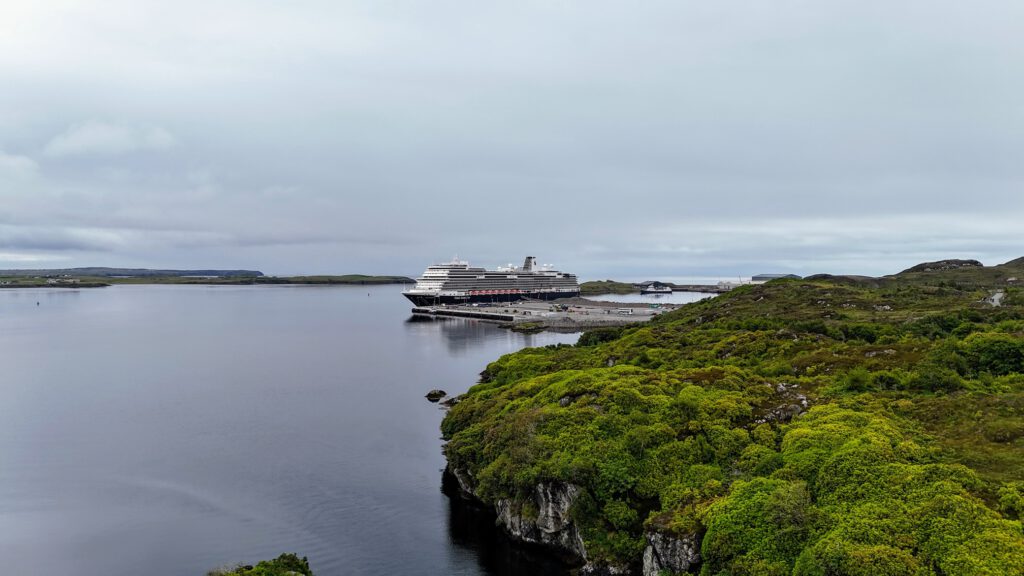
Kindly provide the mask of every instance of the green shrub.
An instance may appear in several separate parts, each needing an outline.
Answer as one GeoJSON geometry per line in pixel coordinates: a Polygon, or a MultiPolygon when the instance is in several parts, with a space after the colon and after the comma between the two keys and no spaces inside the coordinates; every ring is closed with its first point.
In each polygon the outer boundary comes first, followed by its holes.
{"type": "Polygon", "coordinates": [[[990,333],[974,333],[964,340],[964,349],[970,368],[975,372],[986,372],[996,375],[1024,372],[1024,338],[1010,334],[990,333]]]}
{"type": "Polygon", "coordinates": [[[854,392],[865,392],[874,389],[874,381],[871,373],[866,369],[862,367],[857,367],[847,373],[841,382],[841,388],[847,391],[854,392]]]}
{"type": "Polygon", "coordinates": [[[875,389],[880,390],[896,390],[905,389],[904,380],[900,373],[892,371],[883,371],[872,374],[872,384],[875,389]]]}
{"type": "Polygon", "coordinates": [[[604,327],[589,330],[580,335],[577,346],[583,347],[594,346],[598,344],[615,340],[621,337],[626,329],[619,327],[604,327]]]}
{"type": "Polygon", "coordinates": [[[240,566],[226,570],[215,570],[208,572],[208,576],[290,576],[294,575],[313,576],[306,557],[299,558],[296,554],[285,553],[273,560],[260,562],[254,566],[240,566]]]}
{"type": "Polygon", "coordinates": [[[918,368],[917,371],[912,373],[906,384],[909,389],[936,392],[950,392],[964,388],[964,381],[956,372],[950,369],[938,367],[931,365],[926,365],[918,368]]]}
{"type": "Polygon", "coordinates": [[[999,508],[1008,518],[1024,519],[1024,481],[1010,483],[1001,487],[998,493],[999,503],[999,508]]]}

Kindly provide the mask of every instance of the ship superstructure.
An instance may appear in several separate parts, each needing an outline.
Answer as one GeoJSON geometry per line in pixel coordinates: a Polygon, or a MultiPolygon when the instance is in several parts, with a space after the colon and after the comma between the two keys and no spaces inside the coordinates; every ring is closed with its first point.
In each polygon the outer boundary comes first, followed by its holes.
{"type": "Polygon", "coordinates": [[[417,306],[479,302],[501,302],[525,299],[540,299],[547,300],[580,295],[576,275],[554,270],[547,266],[538,266],[535,257],[527,256],[522,267],[507,266],[492,270],[472,266],[467,262],[455,258],[451,262],[429,266],[417,281],[415,287],[402,293],[417,306]]]}

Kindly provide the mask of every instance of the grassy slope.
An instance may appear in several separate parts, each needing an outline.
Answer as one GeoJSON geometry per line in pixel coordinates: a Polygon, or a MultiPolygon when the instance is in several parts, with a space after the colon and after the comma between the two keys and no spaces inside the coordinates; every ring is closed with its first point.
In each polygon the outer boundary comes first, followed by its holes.
{"type": "Polygon", "coordinates": [[[483,499],[523,498],[537,481],[570,481],[586,488],[574,511],[593,559],[635,564],[643,547],[643,530],[701,534],[704,574],[1024,574],[1024,540],[1020,522],[1024,500],[1024,293],[1010,286],[1002,308],[981,301],[1010,276],[1024,277],[1024,265],[1013,266],[902,275],[880,279],[829,277],[744,287],[712,300],[692,304],[640,328],[600,330],[584,336],[580,345],[525,350],[494,362],[443,423],[448,461],[473,473],[483,499]],[[788,419],[805,398],[811,409],[793,420],[788,419]]]}

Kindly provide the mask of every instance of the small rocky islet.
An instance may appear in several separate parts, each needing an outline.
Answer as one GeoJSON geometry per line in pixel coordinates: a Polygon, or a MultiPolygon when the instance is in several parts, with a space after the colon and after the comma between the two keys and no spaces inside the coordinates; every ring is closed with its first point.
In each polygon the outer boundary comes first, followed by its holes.
{"type": "Polygon", "coordinates": [[[208,571],[206,576],[314,576],[306,557],[300,557],[292,553],[285,553],[272,560],[261,561],[255,565],[240,564],[208,571]]]}

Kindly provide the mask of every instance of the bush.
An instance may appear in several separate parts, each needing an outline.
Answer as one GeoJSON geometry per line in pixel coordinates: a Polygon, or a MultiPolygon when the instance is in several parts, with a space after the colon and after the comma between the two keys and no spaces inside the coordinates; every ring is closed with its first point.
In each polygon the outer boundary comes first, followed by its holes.
{"type": "Polygon", "coordinates": [[[908,389],[936,392],[951,392],[963,388],[964,384],[963,379],[953,370],[946,368],[942,368],[930,365],[926,365],[921,367],[911,375],[907,383],[908,389]]]}
{"type": "Polygon", "coordinates": [[[712,505],[706,515],[707,532],[702,542],[703,574],[745,573],[741,568],[756,563],[764,565],[790,566],[802,548],[811,527],[810,497],[804,482],[757,478],[748,482],[740,481],[735,482],[728,496],[712,505]]]}
{"type": "Polygon", "coordinates": [[[998,493],[1000,511],[1005,515],[1010,518],[1024,519],[1024,481],[1013,482],[1001,487],[998,493]]]}
{"type": "Polygon", "coordinates": [[[1009,334],[991,333],[974,333],[964,340],[964,348],[969,366],[975,373],[986,372],[996,375],[1005,375],[1024,371],[1024,338],[1009,334]]]}
{"type": "Polygon", "coordinates": [[[872,374],[872,383],[875,389],[882,390],[899,390],[904,388],[903,380],[899,374],[891,371],[885,371],[872,374]]]}
{"type": "Polygon", "coordinates": [[[306,557],[299,558],[296,554],[286,553],[271,561],[262,561],[254,566],[239,566],[225,570],[218,569],[208,572],[208,576],[290,576],[294,575],[313,576],[306,557]]]}
{"type": "Polygon", "coordinates": [[[1024,421],[1020,418],[990,418],[981,423],[981,427],[982,435],[987,439],[993,442],[1002,443],[1010,443],[1020,438],[1024,437],[1024,421]]]}
{"type": "Polygon", "coordinates": [[[847,541],[839,537],[830,537],[822,540],[800,556],[793,571],[793,576],[916,576],[927,573],[911,552],[883,544],[865,544],[847,541]]]}
{"type": "Polygon", "coordinates": [[[589,330],[580,335],[577,346],[584,347],[594,346],[598,344],[615,340],[621,337],[626,329],[619,327],[605,327],[589,330]]]}
{"type": "Polygon", "coordinates": [[[852,392],[865,392],[874,389],[874,381],[871,373],[866,369],[862,367],[857,367],[847,373],[841,381],[840,385],[842,389],[852,392]]]}

